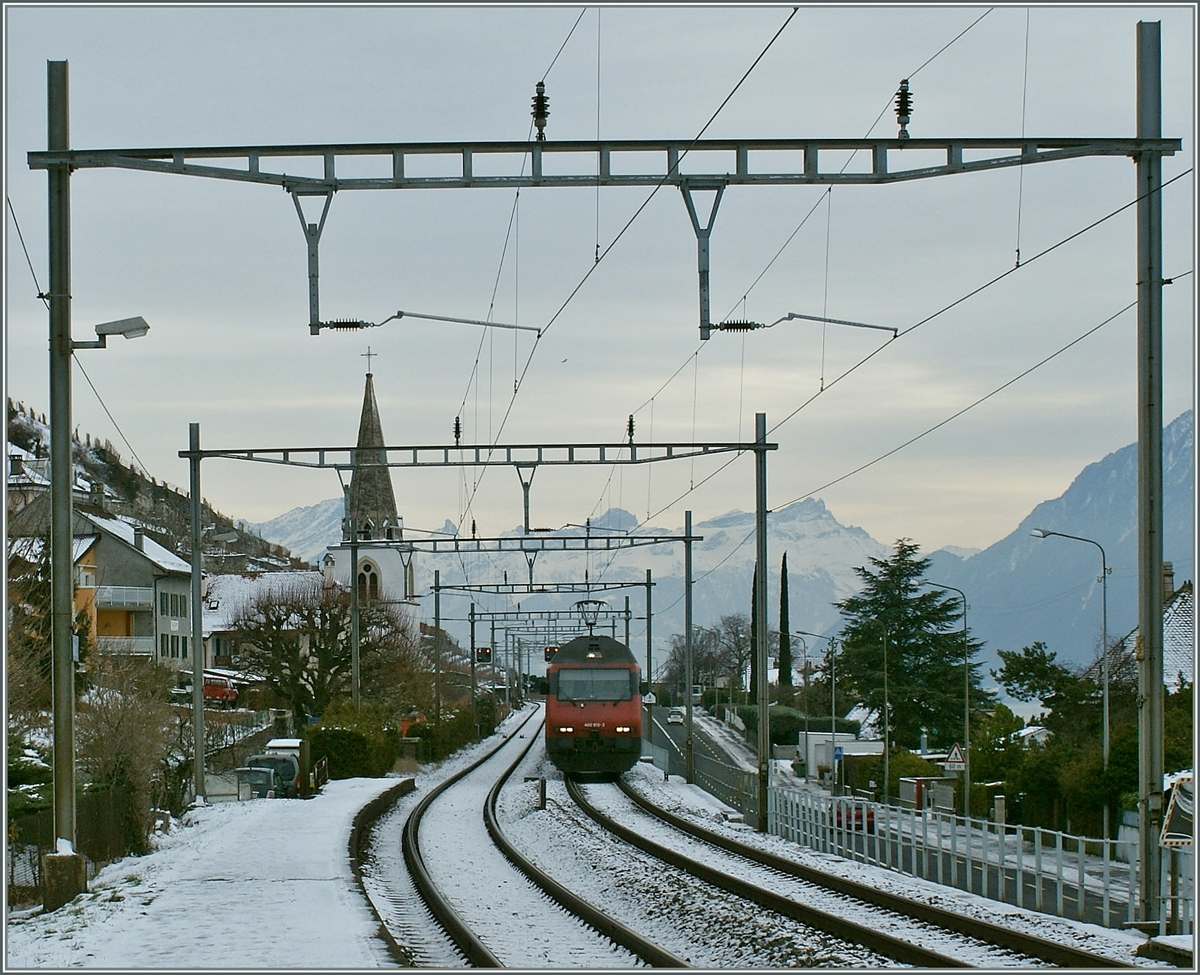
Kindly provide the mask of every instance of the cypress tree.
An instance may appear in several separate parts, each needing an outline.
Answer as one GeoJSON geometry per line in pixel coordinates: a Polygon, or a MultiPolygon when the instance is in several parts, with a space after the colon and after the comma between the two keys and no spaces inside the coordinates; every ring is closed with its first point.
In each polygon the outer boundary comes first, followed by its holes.
{"type": "Polygon", "coordinates": [[[793,686],[793,661],[790,643],[790,628],[787,559],[787,552],[782,555],[781,577],[778,667],[779,675],[778,681],[781,687],[786,687],[790,690],[793,686]]]}

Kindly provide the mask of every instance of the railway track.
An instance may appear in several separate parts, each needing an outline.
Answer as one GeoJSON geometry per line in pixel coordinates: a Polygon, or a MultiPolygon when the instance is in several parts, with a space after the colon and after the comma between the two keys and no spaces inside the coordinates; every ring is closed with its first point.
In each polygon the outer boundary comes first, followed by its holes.
{"type": "Polygon", "coordinates": [[[686,967],[686,962],[610,918],[539,869],[506,840],[495,813],[500,790],[531,748],[540,741],[535,711],[499,746],[436,787],[418,803],[406,820],[401,838],[405,863],[422,900],[470,965],[477,967],[686,967]]]}
{"type": "MultiPolygon", "coordinates": [[[[568,792],[588,815],[638,848],[715,885],[782,914],[868,948],[904,964],[939,967],[1029,967],[1031,963],[1065,967],[1106,968],[1137,967],[1129,963],[910,900],[818,871],[708,829],[661,809],[622,781],[619,785],[626,798],[619,820],[585,795],[596,789],[568,782],[568,792]],[[659,826],[649,829],[644,818],[635,829],[627,823],[640,817],[651,817],[659,826]]],[[[601,790],[602,805],[621,804],[615,787],[601,790]]]]}

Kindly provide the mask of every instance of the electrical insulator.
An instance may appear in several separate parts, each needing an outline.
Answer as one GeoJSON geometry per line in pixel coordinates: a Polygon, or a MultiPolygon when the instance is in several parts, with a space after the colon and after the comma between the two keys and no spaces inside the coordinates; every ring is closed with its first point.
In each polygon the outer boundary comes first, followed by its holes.
{"type": "Polygon", "coordinates": [[[539,81],[536,86],[536,93],[532,101],[532,114],[537,130],[536,141],[545,141],[544,129],[549,115],[548,98],[545,94],[545,87],[544,82],[539,81]]]}
{"type": "Polygon", "coordinates": [[[477,531],[475,519],[472,519],[471,532],[472,539],[475,539],[477,531]]]}
{"type": "Polygon", "coordinates": [[[366,323],[360,320],[336,320],[324,323],[326,328],[341,330],[355,330],[367,327],[366,323]]]}
{"type": "Polygon", "coordinates": [[[912,98],[909,86],[908,79],[903,79],[895,97],[895,109],[899,125],[898,139],[908,139],[907,124],[909,123],[912,111],[912,98]]]}
{"type": "Polygon", "coordinates": [[[719,330],[732,331],[748,331],[757,329],[762,327],[763,324],[747,320],[731,320],[723,322],[716,326],[719,330]]]}
{"type": "Polygon", "coordinates": [[[461,417],[456,416],[454,420],[454,425],[453,429],[454,433],[454,441],[456,446],[459,445],[461,434],[461,417]]]}
{"type": "Polygon", "coordinates": [[[627,435],[630,442],[633,440],[635,426],[634,417],[631,413],[628,417],[627,426],[627,435]]]}

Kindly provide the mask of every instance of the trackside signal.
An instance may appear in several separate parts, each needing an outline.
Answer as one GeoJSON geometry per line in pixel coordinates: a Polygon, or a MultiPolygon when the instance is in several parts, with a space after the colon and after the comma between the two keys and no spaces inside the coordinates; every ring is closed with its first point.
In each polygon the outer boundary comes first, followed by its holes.
{"type": "Polygon", "coordinates": [[[477,647],[475,650],[475,658],[477,663],[490,663],[492,660],[492,647],[477,647]]]}
{"type": "Polygon", "coordinates": [[[546,646],[544,652],[544,661],[548,663],[551,662],[559,650],[559,646],[546,646]]]}

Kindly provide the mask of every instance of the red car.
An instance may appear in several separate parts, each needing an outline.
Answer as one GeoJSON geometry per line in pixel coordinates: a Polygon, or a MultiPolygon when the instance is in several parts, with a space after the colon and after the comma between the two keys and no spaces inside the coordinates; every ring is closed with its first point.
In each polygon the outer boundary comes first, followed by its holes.
{"type": "Polygon", "coordinates": [[[219,707],[226,708],[235,706],[238,697],[238,693],[233,683],[229,678],[217,676],[211,676],[205,675],[203,689],[203,697],[206,702],[214,702],[219,707]]]}
{"type": "Polygon", "coordinates": [[[862,802],[839,802],[835,800],[834,809],[834,821],[836,828],[854,831],[871,831],[874,827],[874,815],[872,806],[862,802]]]}

